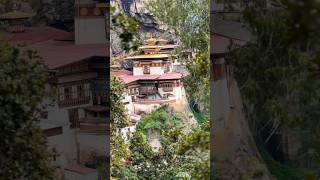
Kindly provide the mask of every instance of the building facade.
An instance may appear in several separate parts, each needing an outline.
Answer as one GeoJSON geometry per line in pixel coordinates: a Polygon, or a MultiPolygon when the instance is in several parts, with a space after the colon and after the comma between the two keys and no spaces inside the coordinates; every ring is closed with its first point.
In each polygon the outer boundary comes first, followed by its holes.
{"type": "Polygon", "coordinates": [[[131,114],[148,113],[163,104],[173,104],[179,101],[182,97],[183,93],[182,89],[183,85],[181,81],[182,75],[180,73],[173,71],[173,64],[170,58],[171,54],[169,53],[177,46],[173,45],[167,45],[162,39],[161,41],[151,38],[146,41],[146,45],[140,47],[141,52],[137,55],[125,58],[125,60],[129,60],[133,62],[133,67],[132,71],[124,70],[116,70],[112,71],[112,74],[122,79],[126,87],[126,90],[124,102],[126,105],[127,111],[131,114]]]}

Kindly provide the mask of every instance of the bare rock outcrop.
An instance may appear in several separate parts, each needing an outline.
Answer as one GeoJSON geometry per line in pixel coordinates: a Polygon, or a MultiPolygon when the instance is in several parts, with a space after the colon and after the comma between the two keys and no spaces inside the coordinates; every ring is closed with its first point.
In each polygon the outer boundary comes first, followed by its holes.
{"type": "Polygon", "coordinates": [[[230,99],[233,106],[230,110],[228,115],[225,120],[225,127],[223,130],[213,127],[213,142],[211,145],[212,150],[211,153],[213,165],[215,179],[227,180],[231,179],[236,180],[240,179],[269,180],[273,179],[258,151],[243,111],[243,106],[239,88],[235,80],[231,78],[230,83],[230,99]]]}

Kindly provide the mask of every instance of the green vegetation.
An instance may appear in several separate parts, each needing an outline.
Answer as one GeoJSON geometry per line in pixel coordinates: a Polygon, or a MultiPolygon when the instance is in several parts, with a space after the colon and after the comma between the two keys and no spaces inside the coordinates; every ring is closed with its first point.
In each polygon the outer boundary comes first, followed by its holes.
{"type": "Polygon", "coordinates": [[[131,179],[178,179],[182,176],[188,179],[208,179],[209,175],[209,139],[210,135],[207,124],[196,128],[187,134],[183,134],[181,130],[178,126],[178,123],[175,113],[165,106],[158,109],[143,118],[139,124],[139,126],[133,136],[128,143],[128,151],[125,157],[127,160],[123,161],[122,165],[114,168],[112,176],[120,178],[131,177],[131,179]],[[161,128],[161,134],[160,141],[162,146],[159,151],[153,151],[148,143],[147,128],[161,128]],[[172,125],[169,129],[165,124],[172,125]],[[160,126],[152,126],[149,124],[156,124],[160,126]],[[155,123],[155,121],[159,121],[159,123],[155,123]]]}
{"type": "MultiPolygon", "coordinates": [[[[124,158],[125,160],[128,156],[129,152],[128,153],[128,148],[124,141],[120,136],[116,134],[116,129],[119,128],[124,127],[128,125],[128,118],[123,104],[121,101],[123,98],[124,87],[122,83],[118,78],[111,76],[110,83],[111,90],[110,92],[111,108],[110,131],[111,136],[110,141],[110,145],[111,163],[110,161],[111,169],[111,175],[109,176],[116,177],[122,177],[118,174],[123,173],[125,169],[126,171],[126,165],[124,162],[124,158]]],[[[126,177],[130,177],[132,176],[128,176],[126,177]]]]}
{"type": "MultiPolygon", "coordinates": [[[[301,141],[303,145],[296,157],[302,156],[307,152],[313,152],[318,151],[317,146],[317,140],[320,136],[319,132],[320,98],[320,80],[319,76],[320,68],[320,39],[318,35],[320,24],[313,19],[319,19],[320,6],[319,2],[315,0],[301,1],[291,1],[282,0],[273,3],[278,6],[266,8],[259,0],[248,4],[243,14],[245,22],[249,27],[256,39],[244,46],[234,50],[227,58],[227,62],[235,67],[235,77],[240,87],[247,116],[252,131],[255,137],[262,137],[262,142],[267,143],[273,138],[276,133],[284,135],[293,131],[302,137],[305,131],[309,132],[308,136],[295,140],[301,141]]],[[[291,170],[268,158],[263,150],[261,151],[272,173],[280,179],[289,176],[293,178],[299,178],[297,170],[291,170]]],[[[313,153],[313,157],[309,160],[314,162],[317,153],[313,153]]],[[[313,169],[315,174],[318,169],[313,169]]],[[[301,169],[307,168],[302,166],[301,169]]]]}
{"type": "Polygon", "coordinates": [[[205,120],[204,116],[200,113],[193,109],[192,108],[192,112],[198,123],[201,124],[204,122],[205,122],[205,120]]]}
{"type": "Polygon", "coordinates": [[[257,146],[261,155],[265,162],[268,168],[273,175],[279,180],[288,180],[286,179],[295,180],[300,180],[304,178],[304,173],[299,169],[295,167],[293,167],[289,165],[281,164],[281,163],[274,160],[273,158],[266,149],[264,143],[260,141],[260,143],[258,140],[257,146]]]}
{"type": "Polygon", "coordinates": [[[174,127],[177,123],[178,116],[177,113],[173,113],[169,114],[166,106],[164,106],[155,111],[154,111],[143,118],[142,119],[137,126],[137,130],[139,131],[146,132],[147,129],[158,129],[162,130],[167,128],[174,127]]]}
{"type": "Polygon", "coordinates": [[[32,51],[21,52],[17,49],[6,44],[0,42],[0,108],[0,125],[1,129],[0,154],[1,158],[0,165],[0,179],[24,179],[37,180],[52,179],[54,170],[50,165],[51,158],[52,154],[47,149],[44,137],[39,127],[37,117],[41,110],[39,106],[43,99],[47,94],[44,86],[48,76],[45,71],[45,68],[37,54],[32,51]]]}
{"type": "Polygon", "coordinates": [[[111,123],[110,121],[112,132],[118,128],[126,127],[128,125],[129,121],[124,105],[122,102],[122,100],[124,97],[124,86],[122,82],[119,78],[112,76],[111,75],[110,82],[110,94],[111,106],[110,110],[111,114],[111,123]]]}
{"type": "Polygon", "coordinates": [[[136,39],[135,38],[135,34],[137,29],[138,23],[135,21],[130,17],[126,17],[126,15],[122,12],[116,12],[116,11],[115,7],[111,6],[110,8],[111,14],[111,29],[114,30],[119,30],[120,32],[119,37],[121,40],[122,46],[125,51],[136,50],[137,50],[138,46],[138,43],[136,39]]]}

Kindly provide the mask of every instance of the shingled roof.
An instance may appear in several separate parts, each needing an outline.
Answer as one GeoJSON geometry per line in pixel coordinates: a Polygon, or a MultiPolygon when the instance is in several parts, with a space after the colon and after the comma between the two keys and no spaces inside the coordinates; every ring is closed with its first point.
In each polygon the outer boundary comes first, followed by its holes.
{"type": "Polygon", "coordinates": [[[51,27],[44,26],[42,27],[33,27],[27,28],[26,32],[20,33],[15,33],[3,32],[3,39],[7,41],[13,45],[23,44],[25,49],[31,49],[36,50],[43,59],[45,63],[49,69],[54,69],[95,56],[105,57],[109,57],[109,51],[106,44],[92,44],[76,45],[74,42],[74,33],[65,31],[51,27]]]}
{"type": "Polygon", "coordinates": [[[253,36],[249,30],[249,28],[245,26],[246,25],[240,22],[224,20],[222,18],[215,16],[214,15],[212,19],[213,29],[212,33],[215,34],[217,34],[239,40],[244,41],[249,41],[253,39],[253,36]]]}

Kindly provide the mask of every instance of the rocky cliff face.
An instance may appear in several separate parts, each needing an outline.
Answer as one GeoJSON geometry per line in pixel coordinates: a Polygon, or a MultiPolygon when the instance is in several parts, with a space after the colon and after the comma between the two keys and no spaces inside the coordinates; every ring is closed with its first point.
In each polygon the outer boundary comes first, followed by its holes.
{"type": "Polygon", "coordinates": [[[259,153],[245,117],[243,110],[243,104],[239,88],[234,78],[230,79],[230,96],[233,107],[229,112],[224,122],[225,129],[218,129],[215,123],[212,126],[212,137],[211,150],[212,148],[211,154],[213,165],[213,170],[219,173],[215,173],[215,178],[225,180],[231,179],[238,180],[244,179],[265,180],[272,180],[274,179],[267,168],[259,153]]]}
{"type": "MultiPolygon", "coordinates": [[[[138,30],[136,36],[138,41],[142,43],[145,39],[147,37],[151,34],[152,36],[156,38],[160,37],[166,39],[170,42],[175,43],[177,38],[174,34],[173,30],[170,29],[164,26],[159,26],[157,21],[153,15],[147,10],[146,6],[150,0],[111,0],[112,4],[120,11],[125,13],[129,17],[133,18],[138,24],[138,30]]],[[[118,38],[119,32],[111,30],[110,34],[112,47],[111,47],[113,55],[122,52],[121,43],[120,39],[118,38]]]]}

